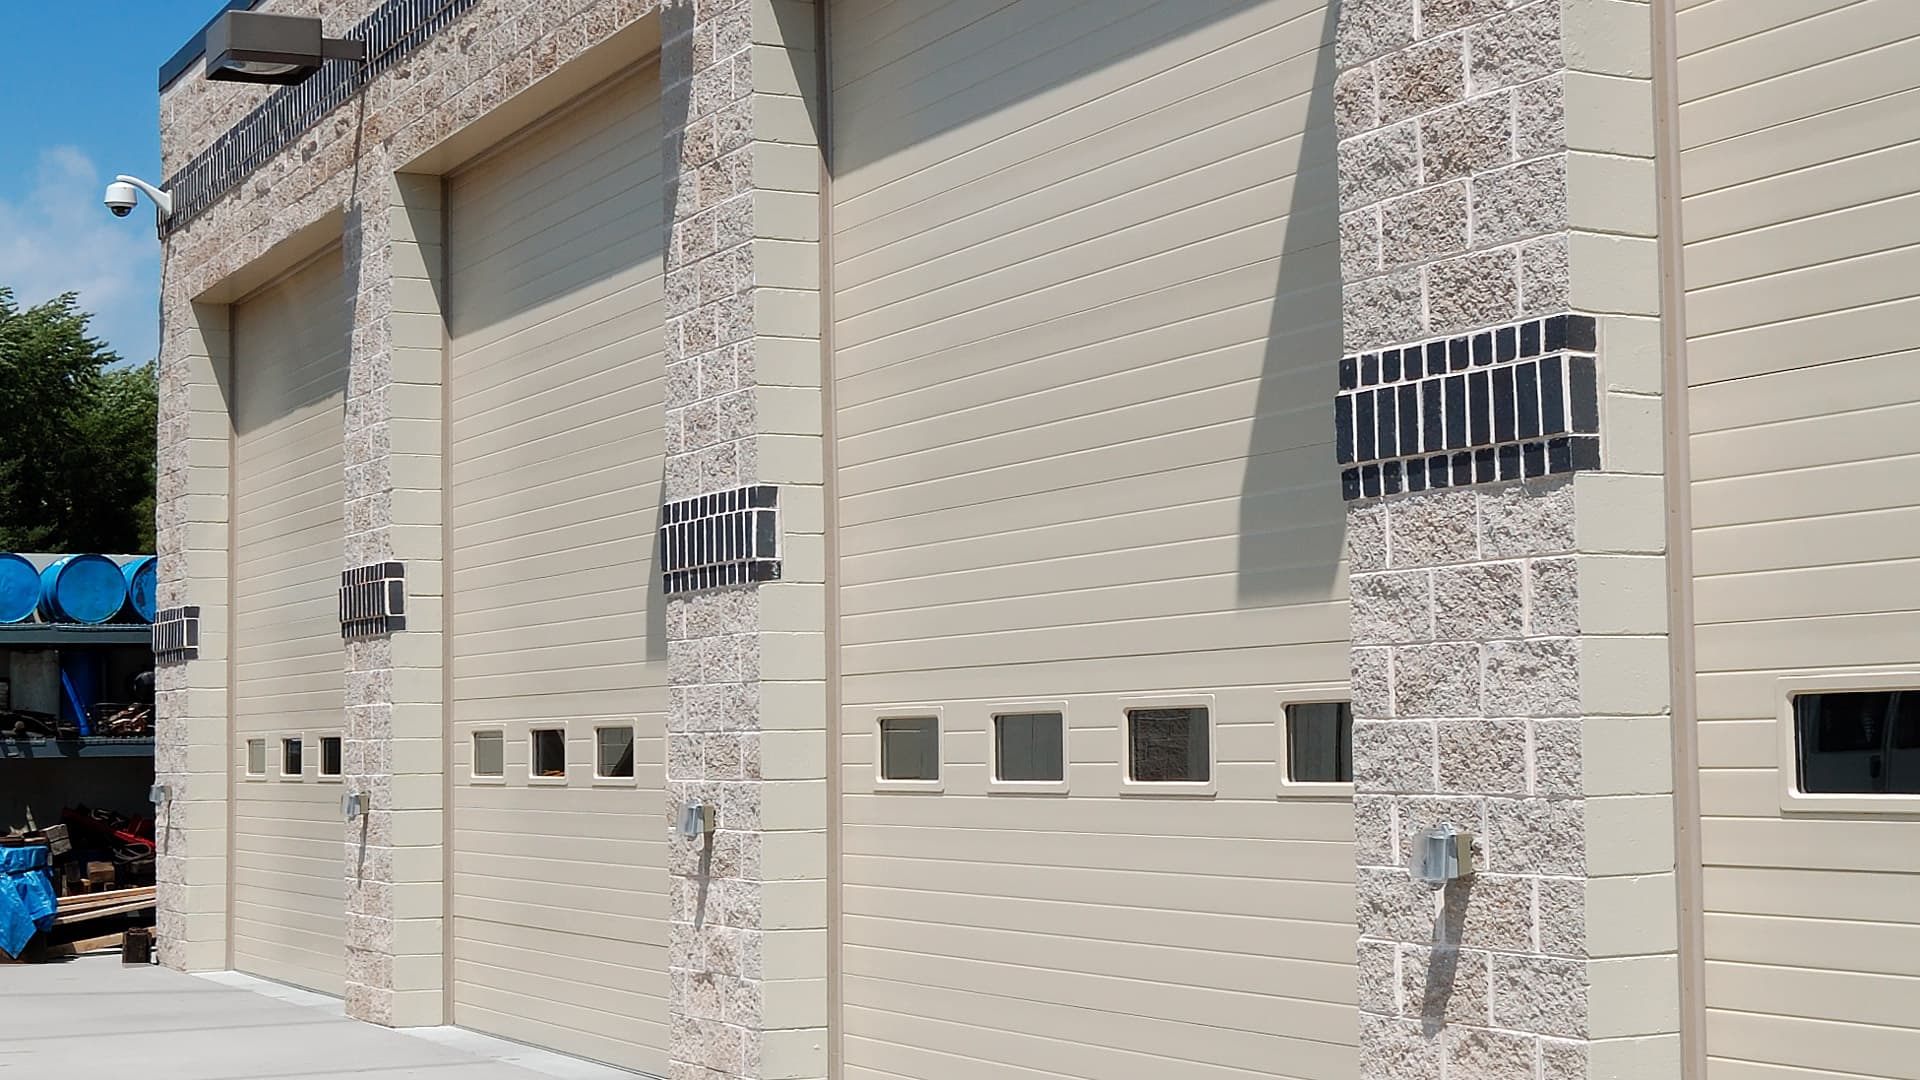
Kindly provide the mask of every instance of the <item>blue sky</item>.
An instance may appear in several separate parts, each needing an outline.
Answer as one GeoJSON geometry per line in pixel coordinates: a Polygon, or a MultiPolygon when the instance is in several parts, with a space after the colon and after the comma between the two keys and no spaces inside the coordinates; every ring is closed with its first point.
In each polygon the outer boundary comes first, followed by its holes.
{"type": "Polygon", "coordinates": [[[114,219],[101,205],[101,191],[115,173],[129,172],[159,184],[157,72],[160,66],[220,9],[220,0],[2,0],[7,15],[0,67],[0,286],[11,287],[23,302],[37,302],[67,291],[79,292],[81,305],[96,313],[94,332],[130,362],[151,359],[156,351],[159,249],[147,203],[127,219],[114,219]]]}

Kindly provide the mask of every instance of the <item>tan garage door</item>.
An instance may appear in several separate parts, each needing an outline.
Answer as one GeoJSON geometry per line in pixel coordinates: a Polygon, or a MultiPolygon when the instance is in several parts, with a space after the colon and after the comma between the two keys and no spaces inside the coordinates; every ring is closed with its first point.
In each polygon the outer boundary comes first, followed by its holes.
{"type": "MultiPolygon", "coordinates": [[[[1867,689],[1873,675],[1920,687],[1920,488],[1913,483],[1920,435],[1920,4],[1907,0],[1719,0],[1681,4],[1679,28],[1683,205],[1694,489],[1708,1048],[1712,1080],[1771,1080],[1841,1076],[1920,1078],[1920,818],[1920,794],[1895,799],[1895,813],[1821,813],[1785,793],[1797,764],[1778,715],[1789,675],[1867,689]]],[[[1894,750],[1914,734],[1894,723],[1894,750]]],[[[1858,755],[1871,771],[1879,747],[1858,755]]]]}
{"type": "MultiPolygon", "coordinates": [[[[838,0],[832,6],[834,292],[843,662],[845,1056],[848,1080],[1339,1078],[1357,1074],[1351,802],[1281,790],[1279,720],[1285,692],[1338,697],[1349,665],[1342,523],[1329,410],[1341,318],[1330,94],[1333,17],[1323,0],[1101,0],[1083,3],[838,0]],[[1210,780],[1186,789],[1124,783],[1127,710],[1203,708],[1211,725],[1210,780]],[[940,780],[891,788],[875,779],[878,724],[922,718],[939,724],[940,780]],[[1062,712],[1066,785],[994,783],[994,734],[1037,747],[1062,712]]],[[[1030,749],[1017,776],[1047,773],[1046,751],[1030,749]]]]}
{"type": "Polygon", "coordinates": [[[318,740],[343,734],[344,663],[337,600],[343,553],[343,409],[348,376],[348,319],[340,250],[334,248],[232,310],[234,459],[233,644],[232,705],[238,744],[234,749],[232,932],[233,964],[237,969],[333,994],[344,990],[344,833],[337,785],[320,781],[318,740]],[[286,773],[288,740],[299,740],[299,772],[286,773]]]}
{"type": "Polygon", "coordinates": [[[455,1023],[629,1067],[665,1073],[667,915],[664,808],[665,617],[651,560],[662,470],[662,157],[657,79],[650,68],[537,129],[448,183],[448,243],[451,335],[450,587],[453,681],[453,1010],[455,1023]],[[595,779],[600,729],[632,733],[631,778],[595,779]],[[540,776],[531,749],[542,728],[562,731],[563,776],[540,776]],[[498,738],[504,776],[475,776],[475,733],[487,744],[498,738]]]}

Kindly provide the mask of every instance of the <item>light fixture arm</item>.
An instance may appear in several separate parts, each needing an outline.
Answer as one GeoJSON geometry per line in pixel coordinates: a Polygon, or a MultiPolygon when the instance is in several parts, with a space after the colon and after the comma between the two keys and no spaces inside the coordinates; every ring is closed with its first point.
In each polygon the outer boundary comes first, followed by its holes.
{"type": "Polygon", "coordinates": [[[132,175],[121,174],[116,176],[116,181],[131,184],[145,193],[153,201],[159,220],[164,221],[171,217],[173,206],[172,194],[132,175]]]}

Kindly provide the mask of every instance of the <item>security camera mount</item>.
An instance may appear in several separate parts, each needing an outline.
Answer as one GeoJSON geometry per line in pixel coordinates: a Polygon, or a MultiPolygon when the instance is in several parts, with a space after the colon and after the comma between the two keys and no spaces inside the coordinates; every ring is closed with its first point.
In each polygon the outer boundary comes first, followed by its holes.
{"type": "Polygon", "coordinates": [[[154,204],[158,221],[164,222],[171,216],[173,204],[172,195],[165,190],[157,187],[135,176],[120,174],[115,177],[115,182],[129,184],[145,193],[154,204]]]}

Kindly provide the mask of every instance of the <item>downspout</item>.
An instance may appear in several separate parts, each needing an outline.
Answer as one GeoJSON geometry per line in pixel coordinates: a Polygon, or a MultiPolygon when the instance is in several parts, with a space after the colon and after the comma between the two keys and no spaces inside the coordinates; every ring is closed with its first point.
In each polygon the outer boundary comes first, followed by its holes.
{"type": "Polygon", "coordinates": [[[1705,1044],[1703,884],[1697,705],[1687,350],[1680,152],[1676,0],[1653,0],[1651,7],[1659,252],[1661,270],[1665,484],[1676,904],[1679,972],[1681,1075],[1689,1080],[1703,1080],[1707,1075],[1705,1044]]]}

